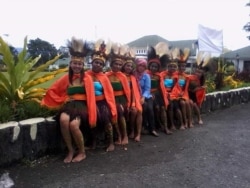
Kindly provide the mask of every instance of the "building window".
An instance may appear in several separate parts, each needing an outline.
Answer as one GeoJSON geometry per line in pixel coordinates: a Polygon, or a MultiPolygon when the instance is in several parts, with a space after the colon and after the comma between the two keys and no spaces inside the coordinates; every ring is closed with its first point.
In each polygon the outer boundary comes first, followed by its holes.
{"type": "Polygon", "coordinates": [[[250,61],[244,61],[244,66],[243,70],[250,71],[250,61]]]}

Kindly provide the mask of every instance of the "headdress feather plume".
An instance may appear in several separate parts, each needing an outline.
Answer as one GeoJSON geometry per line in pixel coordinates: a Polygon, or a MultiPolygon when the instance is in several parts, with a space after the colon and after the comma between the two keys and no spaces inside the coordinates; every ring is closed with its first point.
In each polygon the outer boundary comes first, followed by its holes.
{"type": "Polygon", "coordinates": [[[125,60],[125,56],[128,50],[128,46],[127,45],[123,45],[119,43],[112,43],[111,52],[111,61],[119,60],[121,61],[125,60]]]}
{"type": "Polygon", "coordinates": [[[156,54],[157,54],[160,59],[161,57],[162,56],[169,53],[169,47],[167,43],[163,42],[160,42],[156,44],[155,48],[156,54]]]}
{"type": "Polygon", "coordinates": [[[105,62],[111,50],[111,43],[109,40],[108,43],[104,43],[106,42],[102,39],[98,39],[95,43],[94,46],[94,50],[92,56],[93,59],[99,59],[105,62]]]}
{"type": "Polygon", "coordinates": [[[82,41],[84,40],[80,39],[75,38],[77,37],[71,37],[73,38],[69,41],[68,41],[67,45],[69,49],[69,51],[71,55],[71,56],[80,57],[84,57],[86,55],[87,51],[86,52],[87,48],[87,44],[82,41]]]}
{"type": "Polygon", "coordinates": [[[125,56],[126,53],[128,49],[128,46],[126,45],[120,45],[119,52],[121,56],[125,56]]]}
{"type": "Polygon", "coordinates": [[[126,49],[125,60],[128,62],[134,62],[136,56],[136,52],[135,48],[128,48],[130,47],[126,45],[126,49]]]}
{"type": "Polygon", "coordinates": [[[136,54],[136,49],[134,48],[128,48],[128,51],[131,57],[135,58],[136,54]]]}
{"type": "Polygon", "coordinates": [[[150,61],[152,59],[158,58],[157,57],[156,51],[154,47],[150,46],[148,49],[147,56],[148,61],[150,61]]]}
{"type": "Polygon", "coordinates": [[[112,47],[112,53],[116,55],[119,55],[119,51],[120,45],[119,43],[112,43],[111,49],[112,47]]]}
{"type": "Polygon", "coordinates": [[[184,50],[180,50],[180,61],[182,62],[186,62],[188,58],[190,53],[190,49],[188,48],[184,48],[184,50]]]}
{"type": "Polygon", "coordinates": [[[180,58],[180,52],[179,48],[174,48],[171,52],[171,59],[174,60],[179,60],[180,58]]]}
{"type": "Polygon", "coordinates": [[[197,54],[197,56],[196,60],[198,67],[203,67],[207,66],[211,58],[211,54],[210,53],[200,52],[197,54]]]}

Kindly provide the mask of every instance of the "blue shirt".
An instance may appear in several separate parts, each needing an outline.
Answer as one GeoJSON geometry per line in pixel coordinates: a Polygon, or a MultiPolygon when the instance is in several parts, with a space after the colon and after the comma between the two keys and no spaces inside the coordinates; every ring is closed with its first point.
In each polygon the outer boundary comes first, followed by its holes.
{"type": "Polygon", "coordinates": [[[140,80],[139,79],[139,83],[141,88],[142,96],[146,98],[144,99],[148,99],[152,97],[150,90],[151,90],[151,79],[149,75],[150,74],[144,73],[140,80]]]}
{"type": "Polygon", "coordinates": [[[164,84],[166,88],[172,88],[174,84],[174,80],[171,78],[170,79],[168,78],[164,80],[164,84]]]}
{"type": "Polygon", "coordinates": [[[185,79],[179,79],[178,82],[181,87],[183,87],[185,84],[185,79]]]}
{"type": "Polygon", "coordinates": [[[100,82],[94,82],[95,96],[99,96],[103,94],[103,88],[100,82]]]}

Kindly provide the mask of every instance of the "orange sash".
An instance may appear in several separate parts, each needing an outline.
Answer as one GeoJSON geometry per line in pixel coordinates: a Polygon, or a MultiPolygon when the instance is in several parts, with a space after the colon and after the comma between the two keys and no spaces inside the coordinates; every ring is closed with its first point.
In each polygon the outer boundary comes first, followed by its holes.
{"type": "MultiPolygon", "coordinates": [[[[159,72],[154,74],[154,75],[158,76],[160,80],[160,90],[162,94],[163,98],[163,100],[166,108],[169,104],[169,102],[167,97],[168,95],[166,89],[164,85],[164,82],[163,78],[159,72]]],[[[147,72],[150,76],[151,77],[153,75],[151,71],[147,70],[147,72]]]]}
{"type": "Polygon", "coordinates": [[[126,75],[119,71],[120,72],[116,72],[111,71],[107,72],[106,73],[106,74],[108,77],[112,75],[116,76],[121,82],[123,89],[123,91],[127,99],[127,106],[129,106],[131,102],[131,95],[130,88],[128,83],[128,79],[127,79],[126,75]]]}
{"type": "MultiPolygon", "coordinates": [[[[108,104],[109,107],[111,111],[112,118],[112,122],[117,122],[117,113],[115,99],[113,89],[111,84],[107,76],[107,75],[102,72],[98,73],[95,73],[91,70],[87,71],[86,74],[88,74],[93,77],[97,78],[97,80],[99,80],[103,87],[105,99],[108,104]]],[[[93,103],[92,106],[94,106],[93,103]]],[[[93,83],[92,84],[93,86],[93,83]]]]}
{"type": "MultiPolygon", "coordinates": [[[[69,86],[69,82],[68,73],[60,78],[55,82],[52,85],[47,91],[44,97],[41,102],[41,105],[46,106],[49,108],[58,108],[60,107],[71,98],[67,95],[67,87],[69,86]]],[[[96,105],[92,105],[93,101],[95,101],[94,88],[92,78],[88,75],[85,74],[83,79],[84,85],[86,91],[86,95],[82,95],[82,99],[80,95],[77,96],[77,100],[86,100],[87,104],[88,111],[89,123],[90,127],[94,127],[96,126],[97,116],[96,105]]],[[[73,80],[77,78],[73,77],[73,80]]]]}
{"type": "Polygon", "coordinates": [[[132,86],[131,92],[133,92],[135,100],[135,106],[141,113],[142,111],[142,106],[140,102],[141,96],[139,88],[140,87],[135,77],[136,76],[130,75],[131,82],[132,86]]]}
{"type": "Polygon", "coordinates": [[[177,85],[176,83],[178,78],[177,76],[177,72],[176,72],[172,74],[170,76],[168,71],[164,71],[160,73],[160,75],[162,78],[162,82],[163,82],[162,84],[164,88],[167,95],[169,94],[170,96],[170,100],[173,100],[178,98],[179,96],[179,95],[181,88],[178,83],[177,85]],[[164,85],[164,80],[166,76],[169,76],[174,79],[174,85],[171,91],[168,91],[166,87],[164,85]]]}
{"type": "Polygon", "coordinates": [[[206,90],[205,88],[200,86],[200,82],[196,75],[190,75],[188,76],[189,82],[192,81],[196,81],[199,85],[195,92],[196,97],[197,101],[197,104],[200,108],[202,104],[205,99],[206,94],[206,90]]]}

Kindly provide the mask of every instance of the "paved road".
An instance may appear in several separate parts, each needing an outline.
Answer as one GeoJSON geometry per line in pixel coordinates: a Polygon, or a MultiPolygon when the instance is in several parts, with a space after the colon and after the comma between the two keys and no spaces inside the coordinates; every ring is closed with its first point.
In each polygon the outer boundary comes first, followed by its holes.
{"type": "Polygon", "coordinates": [[[0,170],[1,174],[5,172],[9,172],[10,176],[14,181],[16,187],[23,187],[27,188],[36,187],[56,188],[83,187],[106,187],[111,188],[115,187],[124,188],[142,187],[173,188],[250,188],[250,103],[236,106],[209,114],[203,115],[204,125],[183,131],[176,131],[173,135],[169,136],[162,134],[157,138],[147,135],[143,135],[141,143],[130,142],[127,152],[118,147],[114,152],[106,153],[100,148],[94,151],[87,151],[87,158],[83,163],[63,165],[63,156],[50,156],[26,165],[15,165],[11,167],[0,170]]]}

